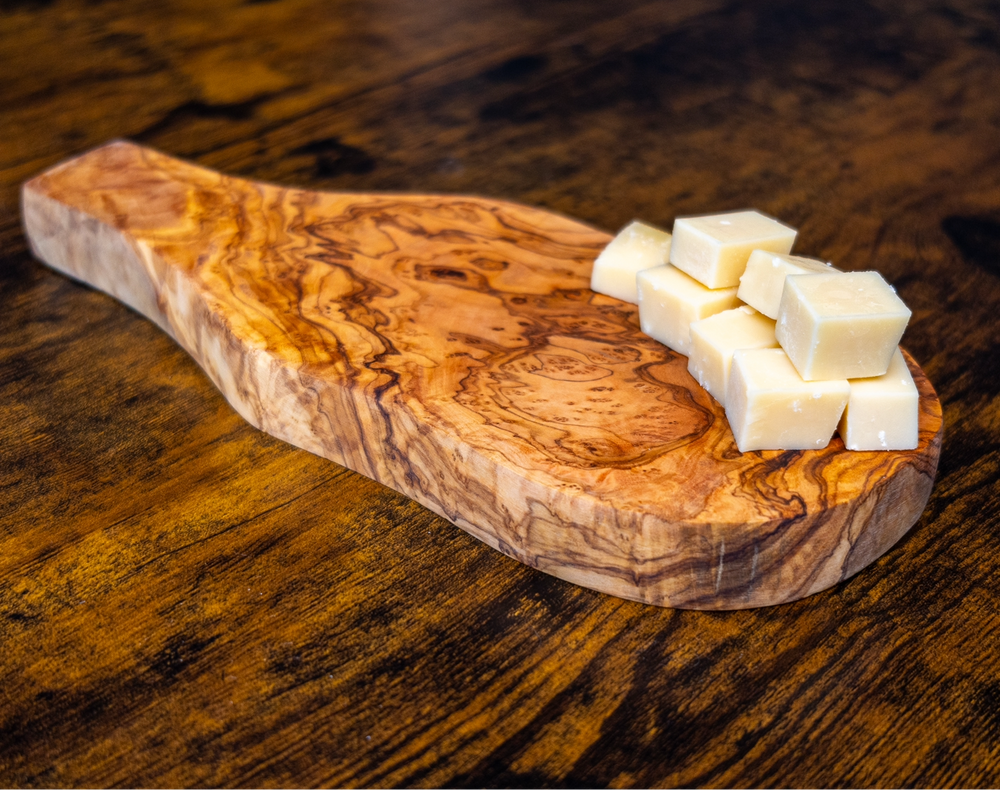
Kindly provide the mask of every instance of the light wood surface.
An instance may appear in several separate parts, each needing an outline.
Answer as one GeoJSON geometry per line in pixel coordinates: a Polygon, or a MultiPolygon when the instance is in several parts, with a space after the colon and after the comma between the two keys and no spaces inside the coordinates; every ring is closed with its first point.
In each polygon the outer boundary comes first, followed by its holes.
{"type": "Polygon", "coordinates": [[[738,452],[722,408],[687,373],[687,360],[639,332],[635,306],[589,291],[591,263],[610,237],[572,220],[517,204],[472,197],[317,193],[254,183],[213,173],[126,142],[114,142],[55,168],[24,185],[26,231],[36,255],[60,271],[108,292],[161,325],[198,362],[234,408],[255,427],[401,491],[511,557],[555,576],[619,596],[674,608],[727,609],[784,603],[830,587],[868,565],[899,539],[920,516],[930,493],[942,442],[941,405],[922,371],[910,360],[921,395],[919,448],[910,452],[848,452],[838,436],[824,451],[738,452]]]}

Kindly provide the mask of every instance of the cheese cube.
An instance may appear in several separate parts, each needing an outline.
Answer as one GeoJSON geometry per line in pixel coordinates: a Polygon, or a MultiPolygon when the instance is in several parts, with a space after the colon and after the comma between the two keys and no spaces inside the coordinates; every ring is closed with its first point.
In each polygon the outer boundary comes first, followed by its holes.
{"type": "Polygon", "coordinates": [[[776,327],[777,340],[805,380],[862,378],[885,374],[911,313],[878,272],[871,272],[790,275],[786,277],[776,327]]]}
{"type": "Polygon", "coordinates": [[[796,231],[761,213],[750,210],[713,215],[679,218],[674,223],[670,263],[709,288],[737,287],[752,251],[758,249],[781,253],[789,253],[796,237],[796,231]]]}
{"type": "Polygon", "coordinates": [[[814,273],[826,273],[838,271],[828,263],[812,258],[775,253],[764,250],[754,250],[751,254],[744,273],[740,279],[738,294],[739,298],[758,311],[771,319],[777,318],[784,281],[787,275],[814,273]]]}
{"type": "Polygon", "coordinates": [[[727,387],[726,413],[740,452],[758,450],[792,450],[821,449],[829,443],[849,397],[851,387],[846,379],[804,382],[781,348],[769,349],[742,349],[734,352],[730,376],[727,387]]]}
{"type": "Polygon", "coordinates": [[[690,354],[690,326],[692,322],[735,307],[739,304],[736,287],[713,290],[707,288],[671,265],[666,265],[640,271],[637,277],[640,326],[644,333],[682,354],[690,354]]]}
{"type": "Polygon", "coordinates": [[[690,327],[691,341],[688,369],[697,382],[722,404],[726,403],[726,390],[733,354],[737,349],[756,348],[774,348],[778,346],[775,336],[775,322],[750,307],[744,305],[692,323],[690,327]]]}
{"type": "Polygon", "coordinates": [[[669,257],[671,245],[671,234],[667,232],[635,220],[619,232],[601,253],[594,263],[591,280],[591,290],[635,304],[638,300],[635,274],[641,270],[666,264],[669,257]]]}
{"type": "Polygon", "coordinates": [[[876,377],[850,380],[850,395],[846,409],[840,421],[839,432],[848,450],[912,450],[918,447],[919,394],[902,354],[897,347],[885,375],[876,377]]]}

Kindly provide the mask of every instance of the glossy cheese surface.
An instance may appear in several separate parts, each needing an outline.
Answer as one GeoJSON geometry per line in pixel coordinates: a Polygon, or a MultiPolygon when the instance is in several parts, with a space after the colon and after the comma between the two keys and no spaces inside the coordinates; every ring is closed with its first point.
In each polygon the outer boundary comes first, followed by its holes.
{"type": "Polygon", "coordinates": [[[884,375],[903,334],[911,312],[877,271],[864,272],[792,275],[786,278],[776,328],[777,339],[803,378],[809,380],[861,378],[884,375]]]}
{"type": "Polygon", "coordinates": [[[726,412],[738,447],[744,453],[757,450],[819,450],[828,445],[851,393],[847,380],[803,381],[781,348],[768,349],[737,350],[734,354],[727,390],[726,412]]]}
{"type": "Polygon", "coordinates": [[[725,311],[691,324],[691,347],[688,369],[701,386],[722,404],[726,403],[726,390],[734,352],[739,349],[778,347],[775,335],[775,322],[748,306],[744,305],[737,308],[725,311]]]}
{"type": "Polygon", "coordinates": [[[595,261],[591,277],[591,290],[634,304],[638,302],[636,275],[641,270],[666,264],[669,257],[671,245],[671,234],[660,229],[639,221],[634,221],[620,231],[601,253],[595,261]]]}
{"type": "Polygon", "coordinates": [[[776,253],[758,249],[751,254],[744,272],[740,280],[738,295],[740,299],[764,315],[772,319],[777,319],[785,278],[789,275],[812,273],[828,273],[836,271],[830,264],[814,258],[776,253]]]}
{"type": "Polygon", "coordinates": [[[639,303],[640,325],[643,332],[681,354],[689,355],[691,346],[690,326],[693,322],[738,306],[737,288],[709,289],[672,265],[667,265],[641,271],[637,277],[639,303]]]}
{"type": "Polygon", "coordinates": [[[850,380],[850,397],[839,427],[840,434],[848,450],[913,450],[918,444],[919,393],[900,350],[896,348],[887,371],[883,376],[850,380]]]}
{"type": "Polygon", "coordinates": [[[709,288],[737,287],[753,250],[760,249],[781,253],[790,253],[797,234],[795,230],[757,211],[750,210],[676,219],[673,228],[673,240],[670,258],[672,264],[709,288]]]}

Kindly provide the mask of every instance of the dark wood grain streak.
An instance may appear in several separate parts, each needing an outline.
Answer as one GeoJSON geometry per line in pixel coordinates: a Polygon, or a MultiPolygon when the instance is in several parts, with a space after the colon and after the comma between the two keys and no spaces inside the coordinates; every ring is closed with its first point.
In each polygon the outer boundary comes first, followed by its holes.
{"type": "Polygon", "coordinates": [[[590,292],[592,260],[610,238],[577,222],[514,204],[467,197],[324,194],[279,188],[221,176],[128,143],[117,141],[48,171],[23,187],[25,227],[35,255],[64,273],[105,290],[161,325],[196,360],[237,411],[256,427],[401,491],[513,558],[569,581],[647,603],[701,609],[729,609],[789,602],[844,580],[880,556],[916,522],[930,494],[942,441],[941,405],[922,371],[909,359],[921,395],[920,444],[914,452],[846,452],[839,438],[823,451],[738,453],[722,408],[690,379],[685,359],[638,332],[634,306],[590,292]]]}
{"type": "Polygon", "coordinates": [[[744,786],[996,787],[1000,781],[1000,400],[1000,293],[991,228],[1000,220],[1000,61],[996,6],[980,1],[738,2],[581,2],[222,2],[206,6],[53,0],[0,7],[0,563],[0,783],[9,786],[744,786]],[[504,557],[401,495],[252,429],[232,410],[193,361],[152,322],[38,264],[27,250],[19,207],[19,185],[55,164],[116,137],[127,137],[218,171],[317,191],[483,194],[541,207],[611,230],[638,216],[666,225],[675,214],[757,206],[801,228],[800,248],[850,269],[878,268],[915,312],[903,342],[941,396],[947,440],[926,512],[904,539],[850,582],[782,607],[726,612],[661,610],[574,587],[504,557]]]}

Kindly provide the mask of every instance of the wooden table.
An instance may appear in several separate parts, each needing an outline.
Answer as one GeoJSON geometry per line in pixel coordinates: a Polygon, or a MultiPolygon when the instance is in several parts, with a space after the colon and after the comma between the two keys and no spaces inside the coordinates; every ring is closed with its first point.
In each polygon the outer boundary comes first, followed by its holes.
{"type": "Polygon", "coordinates": [[[0,409],[0,785],[9,786],[915,786],[996,786],[1000,781],[1000,361],[1000,19],[994,7],[967,1],[726,4],[709,0],[604,3],[400,2],[284,0],[136,10],[136,3],[8,2],[0,12],[0,409]],[[903,541],[849,582],[791,605],[721,614],[659,609],[580,589],[509,560],[397,493],[249,428],[166,334],[109,298],[51,272],[29,256],[20,225],[18,185],[57,161],[121,136],[232,174],[316,189],[474,193],[542,206],[612,230],[637,217],[668,226],[676,215],[754,206],[800,228],[798,249],[853,269],[880,270],[914,311],[904,342],[935,384],[945,409],[945,440],[938,480],[925,514],[903,541]]]}

